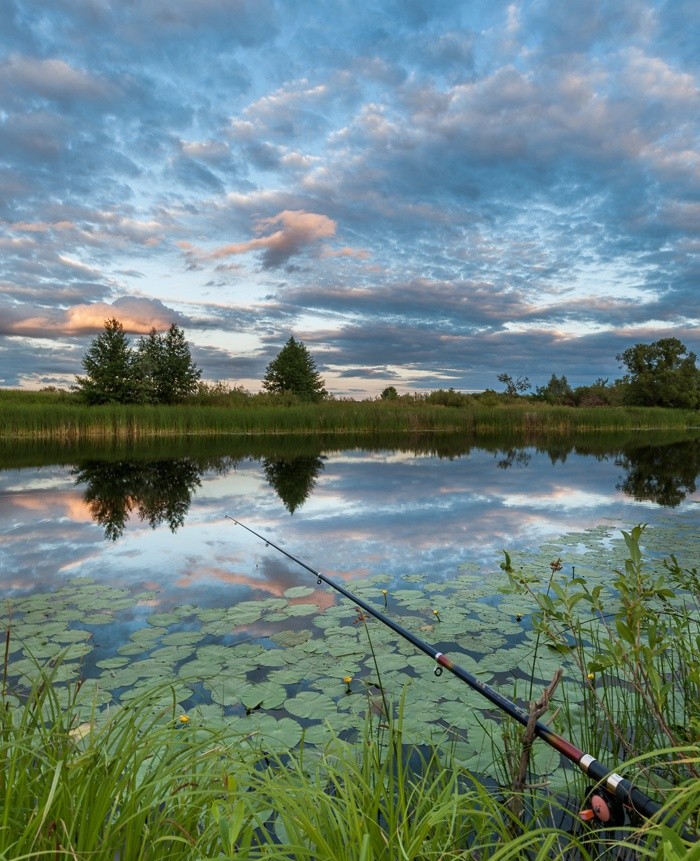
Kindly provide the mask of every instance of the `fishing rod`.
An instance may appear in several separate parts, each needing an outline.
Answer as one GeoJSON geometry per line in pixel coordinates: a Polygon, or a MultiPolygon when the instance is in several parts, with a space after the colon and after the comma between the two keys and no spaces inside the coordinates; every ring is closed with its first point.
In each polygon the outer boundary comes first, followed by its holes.
{"type": "MultiPolygon", "coordinates": [[[[581,812],[584,819],[595,818],[603,824],[617,824],[619,806],[646,819],[653,817],[661,810],[661,805],[649,797],[626,778],[612,771],[590,754],[584,752],[539,720],[534,723],[534,734],[540,738],[577,766],[584,775],[601,787],[601,791],[592,793],[589,799],[591,810],[581,812]]],[[[324,583],[351,601],[362,610],[382,623],[437,662],[434,672],[439,675],[446,669],[526,728],[530,719],[529,713],[457,664],[446,655],[326,575],[313,568],[268,538],[233,517],[225,515],[230,520],[278,551],[289,559],[315,576],[318,584],[324,583]]],[[[683,831],[683,838],[695,842],[698,838],[683,831]]]]}

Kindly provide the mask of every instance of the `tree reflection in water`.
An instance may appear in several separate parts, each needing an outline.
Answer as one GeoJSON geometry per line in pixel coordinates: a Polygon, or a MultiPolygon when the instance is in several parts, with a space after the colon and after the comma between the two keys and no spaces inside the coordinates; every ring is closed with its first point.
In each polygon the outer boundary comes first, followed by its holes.
{"type": "MultiPolygon", "coordinates": [[[[277,440],[272,451],[270,444],[255,442],[255,450],[240,451],[237,455],[212,453],[187,456],[116,460],[94,457],[80,462],[71,470],[77,484],[85,485],[84,498],[95,521],[104,527],[106,537],[113,541],[122,535],[132,514],[153,528],[165,523],[173,532],[182,526],[205,470],[225,475],[245,457],[260,461],[266,479],[291,514],[300,508],[314,490],[328,454],[345,451],[350,445],[337,440],[330,444],[306,438],[301,441],[288,441],[283,448],[277,440]]],[[[522,443],[443,437],[393,446],[374,440],[355,447],[367,450],[400,450],[433,457],[455,459],[466,456],[473,447],[491,451],[498,469],[529,469],[533,451],[546,452],[553,462],[565,462],[569,454],[613,460],[627,474],[615,487],[638,501],[651,501],[663,506],[676,507],[695,489],[697,477],[700,472],[700,437],[681,440],[655,440],[655,444],[642,444],[630,438],[614,441],[593,434],[570,440],[562,437],[543,443],[529,441],[522,443]]]]}
{"type": "Polygon", "coordinates": [[[95,521],[104,527],[106,537],[113,541],[121,537],[132,512],[136,511],[140,520],[147,523],[154,529],[162,523],[166,523],[173,532],[183,525],[195,490],[201,486],[201,475],[203,470],[197,462],[188,458],[147,461],[88,461],[71,471],[77,483],[86,485],[83,496],[95,521]]]}
{"type": "Polygon", "coordinates": [[[625,453],[616,459],[616,464],[626,470],[627,476],[616,488],[638,501],[652,501],[667,507],[676,507],[684,500],[687,494],[695,492],[697,476],[700,472],[700,443],[696,440],[691,443],[680,443],[662,447],[646,446],[636,449],[633,457],[625,453]]]}
{"type": "Polygon", "coordinates": [[[304,455],[299,457],[289,458],[265,458],[262,462],[265,476],[271,487],[275,490],[287,509],[291,514],[304,503],[315,487],[318,476],[324,468],[323,458],[319,456],[304,455]]]}
{"type": "MultiPolygon", "coordinates": [[[[113,541],[121,537],[132,514],[137,514],[140,521],[148,524],[154,529],[164,523],[174,532],[183,525],[195,492],[201,485],[201,477],[205,471],[214,471],[224,476],[238,462],[228,457],[199,459],[183,457],[174,459],[101,461],[90,460],[73,469],[71,473],[77,484],[86,485],[83,495],[93,519],[104,528],[106,537],[113,541]]],[[[278,457],[261,459],[265,476],[290,513],[299,508],[313,491],[318,475],[324,469],[323,456],[302,455],[297,457],[278,457]]]]}

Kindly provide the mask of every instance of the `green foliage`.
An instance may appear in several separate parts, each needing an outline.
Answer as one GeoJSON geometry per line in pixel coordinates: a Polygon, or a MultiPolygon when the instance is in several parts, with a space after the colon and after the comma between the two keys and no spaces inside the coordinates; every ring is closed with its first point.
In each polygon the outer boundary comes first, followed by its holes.
{"type": "Polygon", "coordinates": [[[428,404],[435,405],[441,405],[449,407],[466,407],[473,403],[472,395],[461,393],[451,388],[447,390],[441,389],[430,392],[425,399],[428,404]]]}
{"type": "Polygon", "coordinates": [[[660,791],[667,790],[669,782],[679,785],[690,779],[700,779],[697,763],[687,756],[672,757],[661,754],[656,768],[641,763],[650,751],[700,745],[700,670],[697,663],[697,651],[700,646],[700,580],[696,569],[682,570],[673,556],[661,569],[644,558],[641,545],[645,529],[639,525],[623,535],[628,555],[623,568],[613,572],[610,582],[590,586],[585,576],[551,578],[547,591],[540,591],[537,580],[515,570],[508,555],[501,567],[508,573],[514,591],[531,596],[538,608],[532,617],[534,628],[547,646],[572,656],[584,685],[580,703],[570,699],[562,715],[569,723],[565,733],[575,737],[583,733],[589,750],[610,750],[618,759],[640,758],[639,779],[660,791]]]}
{"type": "Polygon", "coordinates": [[[135,351],[131,347],[120,322],[113,319],[105,322],[105,330],[93,340],[82,362],[87,373],[86,377],[78,377],[76,389],[81,400],[90,405],[109,404],[172,404],[180,402],[196,393],[201,372],[192,362],[189,348],[182,330],[174,323],[165,334],[160,334],[154,329],[140,341],[135,351]]]}
{"type": "Polygon", "coordinates": [[[386,400],[392,400],[398,398],[398,392],[394,386],[389,386],[384,389],[381,394],[381,399],[386,400]]]}
{"type": "Polygon", "coordinates": [[[607,379],[598,378],[594,384],[586,386],[577,387],[574,391],[574,401],[577,406],[585,407],[622,406],[624,401],[626,386],[621,381],[617,381],[613,386],[609,385],[607,379]]]}
{"type": "Polygon", "coordinates": [[[231,387],[221,381],[210,383],[199,381],[194,394],[188,399],[188,403],[201,406],[227,406],[231,407],[249,404],[251,400],[251,394],[241,386],[231,387]]]}
{"type": "Polygon", "coordinates": [[[558,378],[556,374],[552,374],[547,386],[538,387],[536,391],[536,397],[550,404],[569,405],[574,404],[574,393],[565,375],[558,378]]]}
{"type": "Polygon", "coordinates": [[[147,337],[141,339],[137,349],[136,362],[136,371],[141,387],[143,401],[152,404],[173,404],[183,401],[197,392],[201,372],[193,363],[188,345],[183,332],[176,324],[172,324],[166,334],[159,334],[153,327],[147,337]]]}
{"type": "Polygon", "coordinates": [[[263,469],[267,480],[277,493],[284,503],[286,508],[292,513],[303,504],[315,487],[318,475],[324,468],[323,458],[317,456],[307,455],[303,455],[290,458],[277,457],[263,459],[263,469]]]}
{"type": "Polygon", "coordinates": [[[700,408],[700,371],[697,367],[695,354],[687,351],[686,347],[676,337],[661,339],[651,344],[636,344],[615,357],[628,369],[624,381],[627,387],[627,402],[634,405],[695,409],[700,408]]]}
{"type": "Polygon", "coordinates": [[[551,406],[523,398],[508,400],[494,392],[477,395],[457,394],[460,406],[445,405],[406,395],[390,400],[355,401],[326,399],[320,402],[304,403],[292,393],[248,395],[244,390],[200,383],[197,394],[179,406],[107,404],[89,407],[75,398],[61,399],[51,393],[0,391],[0,439],[60,440],[70,442],[103,439],[125,440],[146,437],[182,437],[193,434],[244,434],[409,433],[433,431],[462,433],[471,436],[519,434],[539,434],[543,440],[579,432],[643,429],[685,429],[698,424],[696,412],[655,408],[580,408],[551,406]]]}
{"type": "Polygon", "coordinates": [[[303,344],[291,336],[276,358],[269,363],[262,384],[264,389],[269,393],[278,394],[290,392],[304,401],[318,401],[328,396],[324,387],[324,383],[316,369],[315,362],[303,344]]]}
{"type": "Polygon", "coordinates": [[[121,322],[113,318],[105,322],[104,331],[94,339],[82,361],[82,365],[86,372],[86,377],[77,377],[76,389],[82,400],[91,405],[114,403],[130,404],[138,402],[141,397],[134,358],[121,322]]]}
{"type": "MultiPolygon", "coordinates": [[[[549,801],[533,805],[525,819],[516,819],[495,791],[432,745],[417,749],[406,742],[405,707],[400,705],[397,720],[366,719],[358,742],[350,743],[333,734],[320,750],[303,745],[297,751],[275,754],[256,733],[237,734],[224,726],[210,727],[205,719],[183,713],[166,685],[150,685],[125,708],[87,712],[77,706],[79,685],[66,689],[55,684],[55,670],[37,674],[37,681],[22,700],[3,691],[0,713],[0,858],[77,858],[188,861],[276,858],[291,861],[445,861],[538,859],[622,857],[623,847],[634,847],[640,858],[675,859],[696,857],[675,826],[660,824],[670,811],[681,821],[690,821],[700,811],[700,789],[695,781],[672,791],[658,821],[615,832],[556,827],[565,812],[549,801]]],[[[676,754],[690,759],[687,749],[676,754]]]]}

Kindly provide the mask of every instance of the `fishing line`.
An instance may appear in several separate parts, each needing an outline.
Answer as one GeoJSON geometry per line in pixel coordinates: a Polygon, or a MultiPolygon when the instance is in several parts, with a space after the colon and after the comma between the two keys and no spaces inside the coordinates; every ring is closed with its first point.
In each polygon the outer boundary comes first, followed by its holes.
{"type": "MultiPolygon", "coordinates": [[[[446,655],[326,575],[310,566],[274,542],[230,515],[225,515],[227,519],[238,525],[316,577],[318,586],[324,583],[351,601],[358,607],[382,623],[436,661],[435,675],[440,675],[446,669],[522,725],[527,727],[530,715],[523,709],[461,667],[446,655]]],[[[660,804],[646,795],[628,779],[612,771],[593,756],[581,750],[541,721],[537,721],[534,727],[535,735],[540,738],[578,767],[581,772],[604,791],[591,805],[593,815],[604,824],[608,824],[607,811],[613,804],[606,804],[605,793],[609,793],[611,800],[621,803],[626,810],[647,819],[652,818],[662,809],[660,804]]],[[[684,830],[682,837],[694,843],[698,838],[684,830]]],[[[665,821],[671,824],[674,820],[669,817],[665,821]]]]}

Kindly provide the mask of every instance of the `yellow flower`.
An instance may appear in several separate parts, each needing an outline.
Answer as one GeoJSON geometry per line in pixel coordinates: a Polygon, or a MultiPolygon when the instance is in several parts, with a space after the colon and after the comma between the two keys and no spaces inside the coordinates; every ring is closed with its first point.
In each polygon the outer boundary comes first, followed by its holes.
{"type": "Polygon", "coordinates": [[[388,594],[388,590],[387,589],[383,589],[381,590],[382,594],[386,596],[388,594]]]}
{"type": "Polygon", "coordinates": [[[189,716],[188,716],[184,714],[180,715],[178,721],[182,724],[186,724],[190,722],[190,720],[189,716]]]}
{"type": "Polygon", "coordinates": [[[439,613],[437,609],[433,609],[433,611],[432,611],[438,622],[441,621],[439,613]]]}
{"type": "Polygon", "coordinates": [[[589,680],[593,680],[595,678],[595,674],[593,672],[589,672],[587,675],[587,679],[589,680]]]}
{"type": "Polygon", "coordinates": [[[353,677],[351,676],[346,676],[344,677],[343,678],[343,682],[348,685],[353,681],[353,677]]]}

